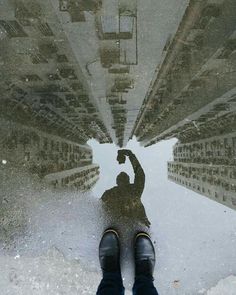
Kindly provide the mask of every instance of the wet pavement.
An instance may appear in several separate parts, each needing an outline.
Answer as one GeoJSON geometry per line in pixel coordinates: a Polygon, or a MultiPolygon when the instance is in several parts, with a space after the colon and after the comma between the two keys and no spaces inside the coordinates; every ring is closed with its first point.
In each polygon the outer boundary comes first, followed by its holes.
{"type": "Polygon", "coordinates": [[[108,227],[115,227],[121,235],[122,257],[122,275],[127,294],[131,294],[134,274],[132,246],[135,233],[142,230],[151,235],[156,251],[155,284],[160,294],[175,295],[233,295],[236,269],[236,85],[236,23],[234,14],[236,3],[232,0],[169,1],[77,0],[73,1],[25,0],[13,2],[5,0],[0,3],[0,239],[0,282],[1,294],[95,294],[101,277],[98,255],[98,245],[103,231],[108,227]]]}

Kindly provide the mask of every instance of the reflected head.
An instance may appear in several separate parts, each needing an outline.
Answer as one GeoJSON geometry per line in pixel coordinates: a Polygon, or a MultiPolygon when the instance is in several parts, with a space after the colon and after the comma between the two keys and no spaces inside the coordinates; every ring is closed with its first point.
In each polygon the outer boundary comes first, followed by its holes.
{"type": "Polygon", "coordinates": [[[130,183],[130,179],[128,174],[124,172],[121,172],[117,177],[116,182],[118,186],[122,186],[129,185],[130,183]]]}

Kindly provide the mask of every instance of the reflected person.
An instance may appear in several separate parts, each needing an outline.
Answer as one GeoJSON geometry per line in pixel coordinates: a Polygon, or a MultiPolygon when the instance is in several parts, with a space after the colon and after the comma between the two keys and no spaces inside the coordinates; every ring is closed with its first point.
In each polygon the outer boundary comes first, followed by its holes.
{"type": "Polygon", "coordinates": [[[103,206],[109,217],[113,220],[118,224],[126,219],[134,224],[140,224],[149,227],[150,223],[146,215],[145,209],[141,201],[142,191],[143,193],[145,182],[145,174],[138,160],[134,154],[130,150],[124,149],[118,151],[117,161],[121,164],[125,163],[126,157],[128,157],[132,165],[135,175],[134,180],[134,184],[130,183],[130,179],[128,173],[122,172],[118,175],[116,180],[117,186],[105,191],[101,198],[103,202],[103,206]]]}

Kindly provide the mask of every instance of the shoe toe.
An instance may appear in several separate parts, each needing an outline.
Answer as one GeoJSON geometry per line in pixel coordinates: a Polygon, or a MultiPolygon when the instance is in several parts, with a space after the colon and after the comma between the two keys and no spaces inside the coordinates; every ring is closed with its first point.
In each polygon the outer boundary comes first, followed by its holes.
{"type": "Polygon", "coordinates": [[[154,247],[150,238],[147,234],[139,234],[141,235],[137,235],[135,243],[135,256],[141,258],[145,259],[146,258],[155,259],[155,251],[154,247]]]}
{"type": "Polygon", "coordinates": [[[135,261],[135,271],[136,275],[141,275],[139,274],[145,275],[149,277],[152,277],[155,265],[155,250],[151,240],[147,233],[140,233],[136,236],[134,249],[135,261]]]}
{"type": "Polygon", "coordinates": [[[117,234],[115,232],[109,231],[110,232],[105,232],[101,240],[99,248],[100,250],[100,254],[106,254],[106,256],[108,256],[115,255],[119,250],[119,242],[117,234]]]}
{"type": "Polygon", "coordinates": [[[103,271],[108,272],[120,271],[120,263],[119,261],[120,257],[120,253],[119,238],[117,233],[113,230],[107,230],[103,235],[99,247],[99,258],[101,267],[103,271]]]}

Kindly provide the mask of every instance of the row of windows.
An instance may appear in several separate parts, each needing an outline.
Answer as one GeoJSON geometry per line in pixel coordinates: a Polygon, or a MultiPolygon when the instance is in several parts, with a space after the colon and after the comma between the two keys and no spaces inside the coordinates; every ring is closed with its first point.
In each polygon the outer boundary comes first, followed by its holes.
{"type": "Polygon", "coordinates": [[[236,207],[236,196],[235,198],[228,196],[224,193],[223,194],[214,190],[212,190],[203,186],[201,186],[198,184],[190,182],[181,178],[175,176],[169,175],[168,178],[173,181],[198,192],[216,199],[216,201],[230,202],[230,204],[236,207]]]}
{"type": "Polygon", "coordinates": [[[183,165],[180,163],[170,163],[169,161],[168,166],[168,171],[172,171],[175,173],[184,173],[188,175],[196,174],[197,175],[201,175],[206,174],[206,176],[208,176],[229,177],[231,179],[236,179],[236,167],[232,166],[223,166],[225,165],[220,166],[202,165],[201,164],[197,167],[195,167],[191,165],[187,166],[187,164],[183,165]]]}
{"type": "Polygon", "coordinates": [[[197,157],[231,157],[236,154],[236,137],[234,136],[235,137],[230,137],[222,139],[223,138],[217,139],[212,139],[211,141],[205,142],[197,142],[186,144],[177,144],[174,150],[174,156],[179,159],[184,158],[189,158],[189,159],[197,157]]]}
{"type": "Polygon", "coordinates": [[[92,151],[86,147],[83,147],[72,143],[57,139],[56,137],[51,136],[51,138],[44,136],[37,132],[25,129],[20,130],[14,129],[3,142],[3,150],[5,150],[7,155],[14,161],[22,162],[30,167],[30,169],[41,176],[51,173],[67,170],[92,162],[92,151]]]}
{"type": "Polygon", "coordinates": [[[69,176],[53,181],[52,183],[56,188],[59,184],[62,186],[73,186],[80,187],[84,186],[87,182],[94,178],[97,178],[99,174],[99,169],[98,167],[94,167],[81,172],[75,173],[69,176]]]}

